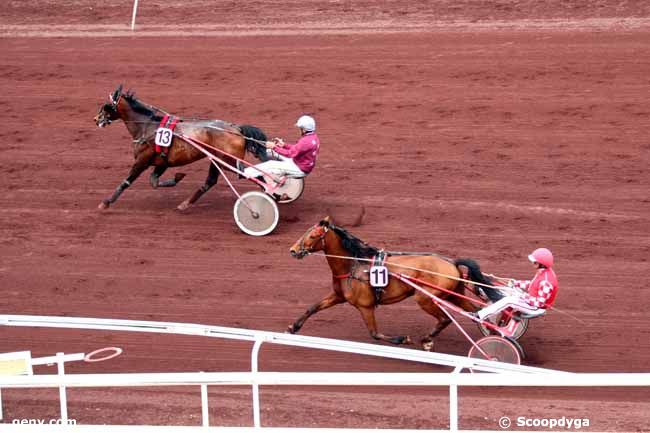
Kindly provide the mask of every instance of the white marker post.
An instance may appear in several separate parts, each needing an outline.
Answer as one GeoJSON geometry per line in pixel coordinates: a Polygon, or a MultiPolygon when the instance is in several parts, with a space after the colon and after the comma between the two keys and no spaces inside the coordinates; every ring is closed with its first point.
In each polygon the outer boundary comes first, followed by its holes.
{"type": "MultiPolygon", "coordinates": [[[[60,386],[59,389],[60,402],[61,420],[67,426],[68,418],[67,404],[66,391],[66,386],[60,386]]],[[[65,357],[63,352],[58,352],[56,355],[57,359],[58,375],[62,377],[65,373],[64,369],[65,357]]]]}
{"type": "Polygon", "coordinates": [[[209,410],[208,395],[207,384],[203,383],[205,384],[201,384],[201,394],[202,416],[202,427],[209,427],[209,410]]]}
{"type": "Polygon", "coordinates": [[[138,0],[134,0],[134,2],[132,16],[131,30],[134,31],[135,29],[135,23],[137,11],[138,4],[138,0]]]}
{"type": "MultiPolygon", "coordinates": [[[[57,364],[57,373],[60,377],[65,375],[65,370],[64,366],[65,362],[76,361],[82,361],[85,357],[85,353],[80,353],[67,355],[62,352],[57,352],[56,356],[37,358],[33,358],[31,361],[31,365],[46,365],[57,364]]],[[[66,387],[62,385],[59,389],[61,421],[64,425],[67,425],[68,417],[66,387]]]]}

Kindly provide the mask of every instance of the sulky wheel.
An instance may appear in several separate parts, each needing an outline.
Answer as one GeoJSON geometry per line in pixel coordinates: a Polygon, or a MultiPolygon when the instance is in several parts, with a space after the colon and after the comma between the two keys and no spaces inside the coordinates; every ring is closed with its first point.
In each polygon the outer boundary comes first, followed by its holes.
{"type": "Polygon", "coordinates": [[[513,342],[499,336],[487,336],[477,341],[475,346],[471,347],[468,355],[470,358],[485,359],[489,360],[515,364],[520,365],[522,356],[520,352],[513,342]],[[482,350],[480,352],[476,346],[477,346],[482,350]]]}
{"type": "MultiPolygon", "coordinates": [[[[517,340],[522,337],[527,330],[529,323],[529,319],[519,318],[515,330],[513,334],[512,339],[517,340]]],[[[485,336],[494,335],[498,335],[498,333],[489,328],[482,323],[478,321],[477,325],[481,333],[485,336]]],[[[489,318],[485,319],[489,321],[489,318]]],[[[494,323],[493,321],[490,322],[494,323]]]]}
{"type": "Polygon", "coordinates": [[[283,199],[278,199],[277,202],[283,204],[290,203],[298,199],[302,194],[304,190],[304,178],[297,178],[287,177],[282,185],[275,192],[275,194],[279,194],[282,197],[286,197],[283,199]]]}
{"type": "Polygon", "coordinates": [[[241,195],[234,205],[234,218],[239,228],[245,233],[254,236],[263,236],[268,234],[276,228],[279,220],[279,211],[277,205],[273,199],[266,194],[256,191],[251,191],[241,195]]]}

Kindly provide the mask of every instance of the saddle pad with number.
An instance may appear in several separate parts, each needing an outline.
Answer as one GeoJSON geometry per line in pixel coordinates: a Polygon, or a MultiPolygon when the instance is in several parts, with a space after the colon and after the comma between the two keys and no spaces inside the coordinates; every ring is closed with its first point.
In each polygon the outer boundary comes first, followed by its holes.
{"type": "Polygon", "coordinates": [[[387,269],[385,266],[385,262],[387,255],[384,250],[380,250],[372,259],[371,266],[369,272],[369,281],[375,292],[375,299],[376,305],[380,305],[384,289],[389,284],[389,274],[387,269]]]}
{"type": "Polygon", "coordinates": [[[155,149],[156,153],[160,153],[164,152],[164,148],[168,148],[171,146],[173,139],[173,132],[179,119],[177,117],[165,114],[160,123],[158,128],[156,132],[155,141],[155,149]]]}

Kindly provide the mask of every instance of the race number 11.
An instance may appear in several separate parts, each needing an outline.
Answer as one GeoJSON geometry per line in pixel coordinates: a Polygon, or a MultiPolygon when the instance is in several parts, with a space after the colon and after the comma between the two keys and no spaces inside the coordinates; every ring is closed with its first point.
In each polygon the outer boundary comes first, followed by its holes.
{"type": "Polygon", "coordinates": [[[171,145],[173,137],[173,132],[170,128],[159,127],[156,132],[155,139],[155,144],[159,146],[165,147],[169,147],[171,145]]]}
{"type": "Polygon", "coordinates": [[[387,268],[384,266],[372,266],[369,273],[370,277],[370,285],[373,287],[386,287],[388,284],[388,276],[389,276],[387,268]]]}

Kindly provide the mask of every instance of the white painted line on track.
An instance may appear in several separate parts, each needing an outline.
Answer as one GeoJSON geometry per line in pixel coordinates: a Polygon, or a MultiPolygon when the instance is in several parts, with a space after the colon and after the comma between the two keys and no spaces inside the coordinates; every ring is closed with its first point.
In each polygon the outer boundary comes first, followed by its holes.
{"type": "Polygon", "coordinates": [[[453,21],[412,22],[388,21],[343,21],[339,20],[310,23],[290,23],[270,25],[254,24],[243,25],[219,24],[200,24],[172,26],[138,25],[135,31],[131,30],[130,26],[121,24],[109,25],[99,25],[77,24],[73,25],[47,24],[0,24],[0,37],[58,37],[79,38],[102,37],[196,37],[201,36],[224,37],[326,35],[353,35],[403,33],[452,32],[478,32],[506,30],[537,31],[541,30],[566,32],[571,31],[615,30],[623,31],[644,29],[650,31],[650,18],[623,17],[625,18],[593,18],[565,20],[561,19],[500,21],[496,20],[474,22],[461,20],[453,21]]]}

